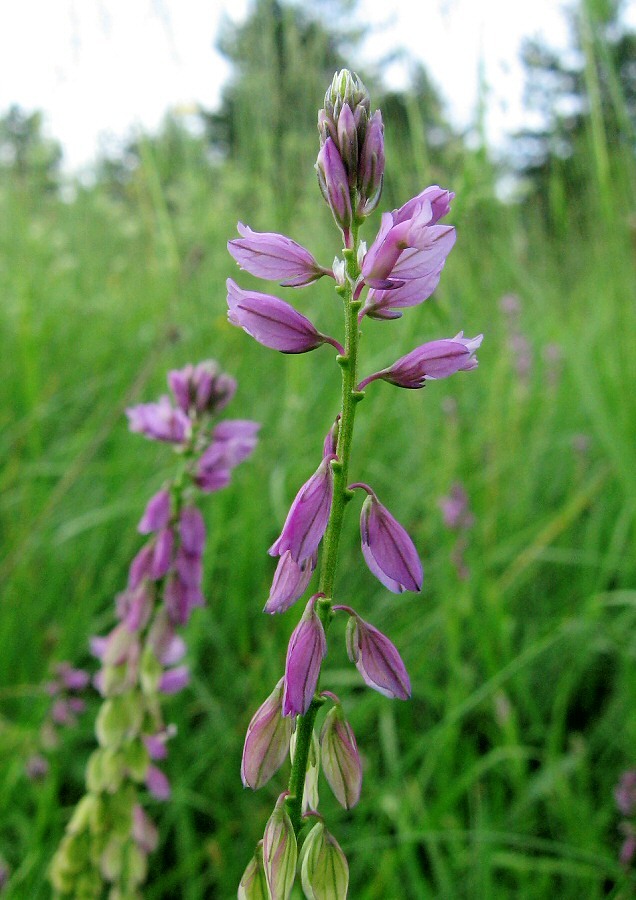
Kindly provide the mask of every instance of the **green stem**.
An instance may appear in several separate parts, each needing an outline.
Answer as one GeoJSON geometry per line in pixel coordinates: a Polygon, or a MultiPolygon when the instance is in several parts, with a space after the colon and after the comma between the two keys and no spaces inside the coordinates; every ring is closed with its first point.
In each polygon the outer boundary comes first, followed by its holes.
{"type": "MultiPolygon", "coordinates": [[[[328,525],[324,537],[318,593],[324,595],[316,601],[316,612],[326,632],[333,616],[332,601],[339,546],[345,509],[352,495],[347,486],[356,407],[364,395],[356,390],[359,334],[359,329],[357,316],[362,303],[354,298],[354,287],[360,273],[357,260],[358,238],[357,227],[352,230],[352,248],[343,250],[346,270],[345,284],[337,290],[342,295],[345,320],[345,335],[344,354],[337,357],[342,377],[342,401],[336,453],[338,458],[332,462],[334,485],[332,506],[328,525]]],[[[317,712],[323,702],[319,697],[315,697],[305,715],[297,717],[295,754],[290,777],[287,810],[297,835],[302,825],[302,803],[305,779],[314,724],[317,712]]]]}

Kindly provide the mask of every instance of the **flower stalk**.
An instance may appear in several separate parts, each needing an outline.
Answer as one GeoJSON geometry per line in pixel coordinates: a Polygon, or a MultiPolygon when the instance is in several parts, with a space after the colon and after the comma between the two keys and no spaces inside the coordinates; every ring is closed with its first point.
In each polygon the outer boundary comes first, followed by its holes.
{"type": "MultiPolygon", "coordinates": [[[[335,258],[332,271],[344,313],[344,341],[326,336],[290,305],[270,295],[244,291],[228,280],[228,319],[262,344],[282,352],[311,352],[328,343],[337,349],[342,388],[340,410],[324,442],[322,460],[313,475],[299,488],[278,538],[268,551],[279,559],[264,612],[284,613],[304,595],[320,558],[318,584],[289,640],[281,700],[268,698],[250,723],[243,751],[242,772],[260,773],[242,780],[253,788],[276,770],[288,737],[274,717],[293,718],[292,765],[287,789],[276,805],[285,809],[286,845],[304,842],[300,850],[302,888],[306,897],[333,896],[345,900],[348,888],[348,866],[343,851],[321,821],[307,833],[309,817],[317,816],[319,763],[336,799],[348,810],[359,800],[363,773],[355,736],[335,695],[320,688],[321,667],[328,650],[327,631],[337,612],[350,617],[346,631],[347,653],[366,684],[388,698],[407,700],[412,692],[408,674],[395,644],[346,604],[334,603],[339,548],[348,505],[358,487],[366,493],[360,520],[362,554],[371,573],[393,593],[422,590],[423,571],[417,550],[407,531],[380,502],[373,488],[361,481],[349,482],[356,412],[367,385],[383,380],[406,389],[422,388],[426,381],[473,369],[482,336],[429,342],[382,370],[359,380],[360,325],[364,318],[386,321],[402,316],[402,309],[419,305],[432,295],[455,239],[454,227],[437,223],[449,212],[453,194],[434,185],[383,217],[379,232],[368,251],[359,238],[360,227],[379,202],[384,170],[383,124],[380,111],[371,112],[368,92],[356,75],[344,69],[335,75],[317,119],[321,145],[316,164],[319,186],[342,236],[342,259],[335,258]],[[315,725],[325,703],[333,704],[325,715],[318,740],[315,725]]],[[[285,236],[253,232],[239,223],[240,238],[229,242],[229,250],[241,267],[255,276],[274,278],[289,286],[301,287],[330,272],[309,253],[285,236]]],[[[287,868],[282,898],[290,886],[287,868]]],[[[252,880],[253,861],[243,877],[252,880]]]]}

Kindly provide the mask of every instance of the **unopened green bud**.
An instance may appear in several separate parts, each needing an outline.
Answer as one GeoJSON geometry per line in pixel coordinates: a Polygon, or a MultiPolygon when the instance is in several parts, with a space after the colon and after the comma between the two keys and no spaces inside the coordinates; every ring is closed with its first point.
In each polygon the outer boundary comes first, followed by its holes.
{"type": "Polygon", "coordinates": [[[349,880],[349,871],[345,855],[336,840],[325,828],[323,822],[318,822],[312,829],[304,842],[300,856],[301,883],[305,897],[309,900],[346,900],[349,880]]]}
{"type": "Polygon", "coordinates": [[[135,887],[141,884],[145,881],[147,874],[147,856],[140,847],[134,842],[130,842],[125,849],[125,868],[128,886],[135,887]]]}
{"type": "Polygon", "coordinates": [[[325,95],[324,107],[327,113],[337,123],[341,111],[344,105],[348,105],[353,114],[360,105],[368,114],[370,110],[370,98],[369,93],[362,81],[356,74],[347,69],[335,73],[332,82],[325,95]]]}
{"type": "Polygon", "coordinates": [[[135,691],[129,693],[109,698],[103,703],[96,720],[96,732],[99,743],[104,747],[117,747],[128,737],[134,737],[139,733],[143,717],[143,702],[141,696],[135,691]]]}
{"type": "Polygon", "coordinates": [[[88,794],[80,799],[67,826],[67,832],[71,834],[76,834],[84,831],[91,830],[91,824],[94,818],[96,810],[99,806],[99,798],[92,794],[88,794]]]}
{"type": "Polygon", "coordinates": [[[286,793],[282,793],[279,797],[275,807],[267,823],[263,838],[263,860],[267,883],[271,898],[278,900],[288,900],[295,881],[297,854],[297,843],[293,827],[285,806],[286,793]]]}
{"type": "Polygon", "coordinates": [[[263,841],[259,841],[254,855],[248,864],[239,884],[238,893],[238,900],[269,900],[269,896],[263,861],[263,841]]]}
{"type": "Polygon", "coordinates": [[[152,695],[157,694],[163,670],[161,664],[150,646],[146,646],[143,652],[140,667],[140,680],[143,693],[147,695],[152,695]]]}
{"type": "Polygon", "coordinates": [[[149,754],[144,742],[140,738],[136,738],[123,748],[123,759],[128,773],[131,779],[137,782],[142,782],[145,780],[149,763],[149,754]]]}
{"type": "Polygon", "coordinates": [[[124,841],[120,836],[112,835],[108,841],[101,855],[100,862],[100,870],[104,879],[108,881],[114,881],[118,879],[124,869],[124,841]]]}

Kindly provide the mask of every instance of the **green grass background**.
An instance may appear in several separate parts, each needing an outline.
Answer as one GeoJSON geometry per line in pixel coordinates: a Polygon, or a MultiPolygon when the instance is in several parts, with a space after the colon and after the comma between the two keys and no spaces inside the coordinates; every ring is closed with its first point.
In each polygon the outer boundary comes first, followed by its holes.
{"type": "MultiPolygon", "coordinates": [[[[635,887],[617,863],[621,838],[612,791],[622,771],[636,764],[636,558],[634,546],[636,412],[634,164],[626,153],[599,154],[598,133],[591,133],[582,163],[588,175],[585,196],[569,197],[555,174],[550,227],[532,204],[501,204],[493,193],[496,173],[485,154],[466,151],[452,184],[442,171],[426,172],[423,130],[412,128],[409,154],[398,152],[389,121],[384,209],[396,206],[433,181],[458,193],[450,217],[459,235],[435,297],[394,323],[364,321],[361,372],[371,373],[429,338],[485,333],[478,369],[410,393],[376,382],[358,412],[351,478],[368,481],[413,536],[426,566],[423,594],[389,595],[362,564],[355,502],[346,519],[336,596],[389,634],[402,653],[414,688],[410,703],[391,702],[364,688],[345,656],[343,622],[332,625],[323,684],[341,695],[364,759],[362,802],[349,813],[340,810],[322,781],[321,811],[349,857],[352,898],[628,898],[635,887]],[[455,537],[443,524],[438,502],[456,480],[465,486],[475,518],[466,555],[471,577],[461,581],[451,561],[455,537]],[[520,299],[518,329],[528,340],[532,363],[527,378],[519,375],[501,297],[512,291],[520,299]]],[[[314,469],[339,402],[339,374],[330,348],[294,358],[270,352],[227,323],[224,280],[230,274],[247,286],[224,248],[239,218],[262,231],[274,227],[270,212],[275,185],[254,181],[234,163],[203,164],[194,141],[177,183],[163,184],[156,149],[149,143],[123,205],[98,188],[82,189],[68,202],[35,194],[26,184],[3,182],[0,197],[0,849],[12,869],[8,898],[47,897],[46,868],[82,788],[97,698],[78,727],[65,734],[44,783],[30,783],[23,772],[48,706],[41,685],[58,659],[92,667],[86,640],[113,623],[113,596],[124,586],[128,563],[141,542],[134,528],[147,498],[173,470],[170,450],[128,433],[123,408],[164,393],[166,370],[211,357],[239,379],[239,391],[227,414],[264,423],[254,459],[237,469],[231,487],[203,501],[211,536],[205,553],[207,608],[196,611],[186,630],[193,684],[177,698],[166,698],[166,716],[179,726],[165,767],[175,789],[170,804],[148,803],[162,834],[144,897],[231,898],[286,776],[284,770],[257,794],[242,789],[238,770],[245,729],[253,712],[282,673],[286,644],[300,609],[272,618],[261,615],[275,564],[265,551],[277,534],[296,490],[314,469]]],[[[283,229],[328,265],[340,246],[308,163],[305,190],[283,229]]],[[[301,291],[277,290],[328,332],[339,335],[340,309],[331,285],[322,282],[301,291]]]]}

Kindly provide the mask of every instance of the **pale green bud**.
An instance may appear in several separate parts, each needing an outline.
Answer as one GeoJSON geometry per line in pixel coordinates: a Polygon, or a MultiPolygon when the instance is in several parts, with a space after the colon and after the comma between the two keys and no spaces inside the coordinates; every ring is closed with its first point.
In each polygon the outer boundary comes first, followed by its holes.
{"type": "Polygon", "coordinates": [[[117,747],[128,737],[134,737],[139,733],[143,719],[144,705],[141,697],[136,691],[125,694],[108,698],[102,705],[99,711],[96,722],[96,734],[101,747],[117,747]]]}
{"type": "Polygon", "coordinates": [[[123,748],[123,756],[124,764],[131,779],[137,782],[142,782],[145,780],[149,764],[149,753],[142,739],[137,738],[132,741],[123,748]]]}
{"type": "Polygon", "coordinates": [[[263,841],[259,841],[254,855],[248,864],[239,884],[238,893],[238,900],[269,900],[269,896],[263,861],[263,841]]]}
{"type": "Polygon", "coordinates": [[[267,883],[272,900],[288,900],[295,881],[297,854],[297,843],[293,827],[285,806],[286,793],[282,793],[279,797],[275,807],[267,823],[263,838],[263,860],[267,883]]]}
{"type": "Polygon", "coordinates": [[[302,887],[307,900],[346,900],[349,880],[349,871],[345,855],[336,840],[325,828],[323,822],[318,822],[312,829],[304,842],[300,856],[300,866],[302,887]]]}
{"type": "Polygon", "coordinates": [[[67,833],[74,834],[88,830],[92,830],[91,824],[94,819],[96,810],[99,806],[99,798],[92,794],[88,794],[80,799],[67,826],[67,833]]]}
{"type": "Polygon", "coordinates": [[[125,847],[123,838],[112,834],[101,854],[100,861],[100,870],[104,879],[108,881],[114,881],[118,879],[124,869],[124,851],[125,847]]]}
{"type": "Polygon", "coordinates": [[[163,668],[156,655],[150,647],[146,646],[143,652],[140,667],[140,680],[143,693],[147,695],[153,695],[158,693],[160,681],[163,673],[163,668]]]}

